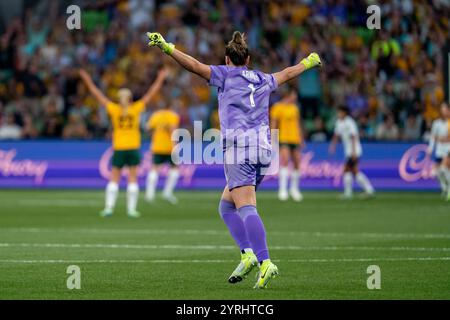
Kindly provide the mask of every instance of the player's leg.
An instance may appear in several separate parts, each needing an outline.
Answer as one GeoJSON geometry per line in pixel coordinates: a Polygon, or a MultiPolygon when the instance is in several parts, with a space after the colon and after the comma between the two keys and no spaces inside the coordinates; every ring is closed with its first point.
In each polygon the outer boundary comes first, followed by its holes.
{"type": "Polygon", "coordinates": [[[219,212],[230,233],[241,252],[241,261],[231,275],[228,280],[231,283],[236,283],[242,281],[257,265],[257,259],[253,252],[250,242],[248,239],[244,223],[237,211],[227,185],[223,191],[219,206],[219,212]]]}
{"type": "Polygon", "coordinates": [[[444,158],[442,167],[443,167],[444,170],[447,183],[447,193],[446,200],[449,201],[450,201],[450,151],[445,158],[444,158]]]}
{"type": "Polygon", "coordinates": [[[179,172],[178,168],[172,160],[171,156],[167,154],[165,162],[166,161],[170,164],[170,168],[168,174],[163,191],[163,195],[162,193],[163,198],[170,202],[170,203],[175,204],[179,201],[177,199],[174,195],[173,192],[177,184],[179,176],[179,172]]]}
{"type": "Polygon", "coordinates": [[[256,197],[255,186],[243,186],[231,189],[231,195],[240,216],[244,223],[247,234],[253,250],[260,264],[260,272],[255,288],[265,288],[270,280],[278,274],[278,268],[271,262],[267,245],[265,228],[256,208],[256,197]]]}
{"type": "Polygon", "coordinates": [[[289,196],[288,193],[288,188],[289,172],[288,168],[289,158],[289,147],[286,145],[280,145],[280,158],[279,181],[279,190],[278,194],[279,200],[283,201],[287,200],[289,196]]]}
{"type": "Polygon", "coordinates": [[[118,195],[119,189],[119,184],[121,173],[121,168],[113,166],[111,172],[110,179],[106,187],[105,194],[105,206],[104,210],[100,212],[100,216],[107,217],[113,214],[118,195]]]}
{"type": "Polygon", "coordinates": [[[140,213],[136,210],[139,196],[139,187],[137,179],[138,170],[138,166],[140,163],[140,154],[139,150],[129,150],[126,154],[126,164],[128,167],[129,173],[128,177],[127,198],[127,212],[128,216],[133,217],[139,217],[140,213]]]}
{"type": "Polygon", "coordinates": [[[359,170],[359,161],[358,159],[354,159],[353,172],[356,178],[356,180],[358,184],[364,191],[367,196],[372,196],[374,193],[374,189],[370,181],[364,173],[359,170]]]}
{"type": "MultiPolygon", "coordinates": [[[[265,228],[256,208],[256,188],[261,182],[264,176],[264,170],[269,169],[271,156],[270,151],[262,149],[260,150],[245,150],[227,149],[224,154],[224,169],[227,182],[231,197],[245,228],[247,236],[253,251],[256,255],[257,259],[260,263],[260,272],[257,283],[255,287],[260,288],[265,288],[270,280],[278,273],[278,269],[270,260],[267,245],[265,228]],[[239,152],[243,151],[250,156],[244,161],[236,161],[235,155],[239,152]],[[258,162],[253,163],[253,160],[255,155],[257,155],[258,162]]],[[[224,193],[224,198],[227,199],[229,193],[224,193]]]]}
{"type": "Polygon", "coordinates": [[[298,202],[302,201],[303,199],[303,195],[301,194],[299,186],[300,182],[300,171],[301,157],[300,148],[297,146],[293,146],[291,150],[290,151],[291,158],[293,163],[293,170],[291,174],[290,190],[290,194],[293,199],[294,200],[298,202]]]}
{"type": "Polygon", "coordinates": [[[109,181],[106,187],[105,194],[105,206],[104,210],[100,212],[100,216],[106,217],[112,215],[114,210],[118,195],[119,189],[119,185],[121,174],[121,169],[123,168],[125,160],[124,156],[124,152],[116,150],[113,154],[112,161],[112,169],[109,181]]]}
{"type": "Polygon", "coordinates": [[[160,155],[154,154],[153,153],[152,166],[150,170],[147,175],[146,182],[146,190],[145,197],[146,201],[150,202],[154,201],[156,192],[157,185],[159,177],[159,172],[161,163],[161,159],[160,155]]]}
{"type": "Polygon", "coordinates": [[[447,195],[448,186],[446,174],[446,167],[444,163],[445,158],[437,158],[434,164],[434,166],[433,170],[435,173],[440,185],[442,195],[445,196],[447,195]]]}
{"type": "Polygon", "coordinates": [[[140,217],[140,213],[137,210],[137,206],[139,195],[139,187],[137,179],[138,166],[131,166],[127,169],[129,169],[128,181],[127,192],[127,212],[128,216],[133,217],[133,218],[140,217]]]}
{"type": "Polygon", "coordinates": [[[344,168],[343,179],[344,190],[343,199],[351,199],[353,196],[353,169],[352,171],[353,163],[352,161],[349,157],[346,161],[344,168]]]}

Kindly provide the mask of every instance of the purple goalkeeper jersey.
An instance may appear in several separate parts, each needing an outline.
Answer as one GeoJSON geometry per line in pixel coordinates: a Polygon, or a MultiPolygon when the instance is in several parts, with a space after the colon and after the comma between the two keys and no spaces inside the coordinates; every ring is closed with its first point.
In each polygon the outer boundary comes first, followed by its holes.
{"type": "Polygon", "coordinates": [[[257,146],[262,148],[271,149],[270,140],[269,113],[269,100],[271,92],[277,88],[277,83],[273,75],[254,70],[249,70],[246,66],[236,67],[221,65],[219,66],[210,66],[211,70],[211,77],[208,85],[218,87],[218,95],[219,113],[221,132],[224,143],[224,147],[235,146],[240,147],[257,146]]]}

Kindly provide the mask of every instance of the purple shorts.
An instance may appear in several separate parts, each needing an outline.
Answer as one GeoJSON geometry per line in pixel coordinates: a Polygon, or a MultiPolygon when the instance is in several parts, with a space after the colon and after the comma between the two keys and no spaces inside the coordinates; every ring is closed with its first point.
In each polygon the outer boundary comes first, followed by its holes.
{"type": "MultiPolygon", "coordinates": [[[[228,150],[224,152],[224,170],[228,188],[230,191],[234,188],[253,185],[257,188],[262,181],[269,167],[270,167],[271,151],[262,149],[260,149],[258,157],[246,156],[241,159],[236,159],[236,156],[232,162],[228,157],[228,162],[226,159],[228,150]]],[[[240,155],[248,152],[248,148],[233,148],[233,151],[240,155]]]]}

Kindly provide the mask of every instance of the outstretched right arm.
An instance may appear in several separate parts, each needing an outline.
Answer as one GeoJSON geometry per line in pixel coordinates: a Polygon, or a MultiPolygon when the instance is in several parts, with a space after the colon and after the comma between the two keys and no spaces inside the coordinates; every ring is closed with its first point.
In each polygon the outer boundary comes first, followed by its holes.
{"type": "Polygon", "coordinates": [[[302,60],[296,65],[286,68],[281,71],[274,73],[273,75],[279,86],[287,82],[303,73],[303,72],[312,68],[316,66],[321,66],[321,62],[320,58],[317,53],[311,53],[308,57],[302,60]]]}
{"type": "Polygon", "coordinates": [[[211,70],[209,66],[200,62],[196,59],[189,55],[184,53],[177,49],[175,47],[172,43],[167,43],[162,36],[158,33],[146,33],[150,41],[148,44],[150,46],[156,46],[160,48],[163,52],[170,56],[179,64],[184,68],[189,71],[196,74],[209,81],[211,76],[211,70]]]}
{"type": "Polygon", "coordinates": [[[106,106],[108,104],[112,101],[108,99],[94,83],[92,79],[88,73],[83,69],[79,69],[79,75],[87,87],[88,89],[95,98],[102,106],[106,106]]]}

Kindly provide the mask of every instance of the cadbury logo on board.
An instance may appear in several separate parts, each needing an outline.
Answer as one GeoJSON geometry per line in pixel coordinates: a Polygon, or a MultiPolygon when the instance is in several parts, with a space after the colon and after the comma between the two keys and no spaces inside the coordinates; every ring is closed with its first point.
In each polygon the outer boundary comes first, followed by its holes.
{"type": "Polygon", "coordinates": [[[0,149],[0,174],[5,177],[34,177],[35,184],[41,184],[43,180],[48,169],[48,161],[36,161],[29,159],[21,159],[19,160],[15,159],[17,153],[17,149],[5,150],[0,149]]]}

